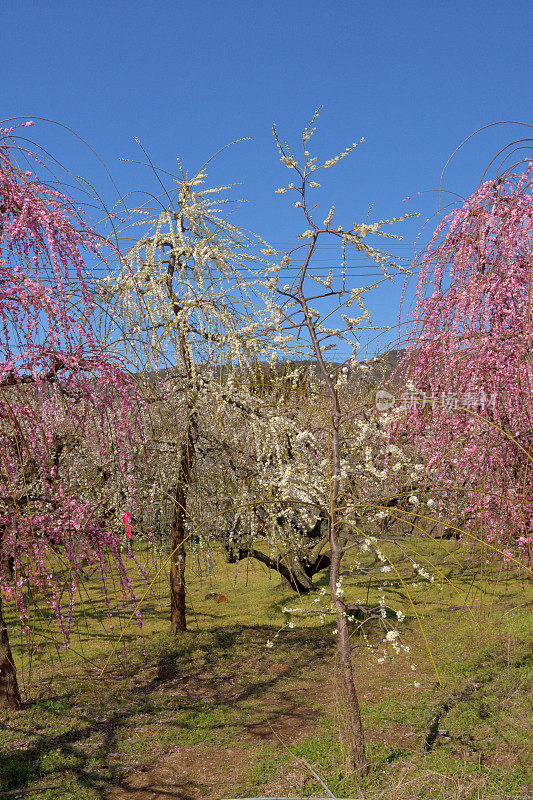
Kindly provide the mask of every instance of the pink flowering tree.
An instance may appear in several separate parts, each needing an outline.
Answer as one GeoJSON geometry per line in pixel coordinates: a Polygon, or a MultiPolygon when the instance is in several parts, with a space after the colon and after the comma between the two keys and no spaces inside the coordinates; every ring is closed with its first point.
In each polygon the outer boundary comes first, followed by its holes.
{"type": "Polygon", "coordinates": [[[533,466],[531,462],[533,434],[532,296],[533,164],[521,175],[505,174],[484,184],[439,224],[422,256],[417,291],[403,372],[413,383],[414,400],[408,419],[409,432],[425,454],[432,478],[442,491],[436,508],[442,513],[450,506],[459,510],[456,524],[465,536],[504,551],[508,558],[518,548],[531,560],[533,509],[533,466]]]}
{"type": "Polygon", "coordinates": [[[18,615],[27,633],[31,624],[32,597],[48,608],[59,640],[68,644],[75,595],[84,565],[94,565],[101,574],[105,591],[106,577],[112,570],[127,597],[134,598],[124,561],[124,514],[140,503],[135,469],[143,444],[138,398],[134,385],[119,357],[111,358],[91,327],[93,286],[86,264],[86,256],[103,259],[102,242],[83,221],[83,213],[66,197],[17,165],[21,160],[44,172],[47,165],[19,144],[11,129],[0,129],[0,709],[20,706],[20,695],[2,603],[18,615]]]}

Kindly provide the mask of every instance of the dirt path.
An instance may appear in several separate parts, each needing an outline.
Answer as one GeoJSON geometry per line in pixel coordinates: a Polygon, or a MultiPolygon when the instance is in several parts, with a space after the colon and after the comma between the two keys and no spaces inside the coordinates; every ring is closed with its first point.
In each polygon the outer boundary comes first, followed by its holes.
{"type": "Polygon", "coordinates": [[[207,800],[218,797],[225,793],[223,789],[232,787],[242,782],[242,775],[249,762],[249,752],[240,748],[230,748],[224,751],[215,746],[186,746],[174,750],[157,763],[132,774],[119,786],[113,787],[108,794],[108,800],[169,800],[173,798],[181,800],[189,800],[203,798],[207,800]]]}
{"type": "MultiPolygon", "coordinates": [[[[279,746],[280,750],[310,736],[316,728],[316,716],[307,708],[300,708],[292,704],[278,707],[268,720],[260,721],[251,720],[244,735],[240,737],[240,747],[222,748],[216,745],[200,745],[175,748],[155,763],[146,766],[128,775],[121,784],[113,787],[108,794],[108,800],[212,800],[223,797],[243,796],[257,794],[256,790],[246,784],[247,770],[254,761],[252,757],[261,743],[266,742],[279,746]],[[248,749],[241,745],[247,742],[251,745],[248,749]]],[[[283,769],[268,790],[268,794],[278,794],[282,787],[285,792],[294,790],[294,783],[302,785],[306,777],[306,770],[293,763],[287,771],[286,782],[283,769]]]]}

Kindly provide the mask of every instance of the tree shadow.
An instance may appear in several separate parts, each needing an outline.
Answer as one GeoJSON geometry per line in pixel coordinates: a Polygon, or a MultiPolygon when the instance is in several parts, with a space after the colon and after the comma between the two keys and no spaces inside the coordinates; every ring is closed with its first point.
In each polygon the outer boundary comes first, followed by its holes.
{"type": "MultiPolygon", "coordinates": [[[[265,721],[265,713],[274,715],[277,723],[300,727],[318,715],[301,698],[292,684],[308,670],[327,663],[332,654],[332,644],[320,629],[292,629],[278,639],[276,649],[266,649],[266,642],[274,637],[277,629],[269,626],[237,626],[206,631],[195,631],[143,659],[138,652],[132,652],[130,663],[117,664],[100,680],[88,670],[84,674],[56,676],[64,687],[44,698],[27,702],[21,711],[0,717],[0,791],[28,790],[45,780],[57,780],[90,789],[103,800],[113,786],[131,792],[119,758],[137,734],[148,737],[141,759],[151,758],[150,734],[161,721],[162,710],[171,709],[163,723],[170,742],[188,741],[187,737],[203,730],[209,735],[234,732],[236,738],[266,739],[273,735],[265,721]]],[[[203,788],[184,787],[175,796],[183,799],[203,788]]]]}

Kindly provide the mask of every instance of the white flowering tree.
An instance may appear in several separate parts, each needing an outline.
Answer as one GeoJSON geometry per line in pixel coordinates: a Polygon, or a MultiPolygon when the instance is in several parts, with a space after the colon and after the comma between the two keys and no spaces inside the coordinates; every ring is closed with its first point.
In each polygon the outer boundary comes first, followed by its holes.
{"type": "MultiPolygon", "coordinates": [[[[385,528],[399,506],[414,499],[420,465],[390,438],[390,427],[399,411],[378,415],[373,397],[355,392],[359,334],[373,327],[363,303],[364,293],[377,287],[351,288],[346,285],[346,251],[352,246],[374,260],[383,272],[383,282],[406,270],[390,256],[367,243],[367,236],[393,236],[383,229],[398,219],[333,228],[334,206],[320,225],[313,220],[307,204],[307,191],[319,188],[315,178],[321,168],[329,168],[355,148],[356,144],[318,168],[307,148],[316,115],[302,137],[303,161],[300,166],[287,146],[277,141],[282,161],[299,179],[278,192],[294,191],[307,224],[300,243],[273,266],[266,258],[276,254],[259,238],[235,229],[223,216],[224,201],[210,198],[224,189],[202,189],[203,170],[190,179],[184,175],[164,197],[164,210],[151,214],[147,208],[138,209],[135,222],[148,228],[102,289],[125,333],[125,346],[141,372],[152,371],[153,410],[158,421],[154,428],[154,492],[165,495],[172,505],[171,540],[171,629],[185,630],[185,539],[209,517],[219,516],[201,530],[203,536],[222,538],[235,559],[253,556],[274,569],[285,561],[287,579],[295,585],[299,567],[319,555],[330,565],[330,607],[321,611],[336,616],[349,762],[359,774],[367,769],[362,725],[351,660],[349,623],[358,611],[344,597],[342,563],[346,552],[373,550],[383,571],[391,568],[375,533],[385,528]],[[339,275],[314,276],[308,268],[322,238],[337,239],[343,257],[339,275]],[[350,343],[354,354],[343,370],[333,371],[327,360],[328,347],[341,341],[350,343]],[[301,394],[302,361],[310,359],[317,370],[301,394]],[[297,252],[303,264],[289,282],[282,276],[297,252]],[[339,327],[326,327],[326,319],[337,315],[339,327]],[[265,388],[265,361],[274,376],[265,388]],[[276,361],[288,363],[277,379],[276,361]],[[256,313],[259,297],[263,302],[262,313],[256,313]]],[[[386,618],[384,597],[378,612],[386,628],[385,645],[400,650],[398,635],[386,618]]]]}
{"type": "Polygon", "coordinates": [[[229,199],[211,197],[232,187],[202,188],[206,174],[200,169],[192,178],[184,174],[156,200],[156,210],[147,205],[131,211],[134,225],[143,227],[143,235],[120,260],[118,269],[106,279],[102,288],[102,298],[110,307],[123,333],[123,347],[140,372],[152,374],[153,410],[158,419],[159,441],[153,440],[158,463],[152,494],[170,495],[173,508],[170,539],[171,557],[170,583],[171,597],[171,627],[174,632],[186,630],[185,601],[185,541],[191,528],[191,487],[194,483],[200,444],[206,430],[217,430],[224,408],[234,406],[249,415],[250,395],[241,387],[237,389],[225,380],[228,370],[248,376],[262,354],[269,351],[269,339],[259,321],[253,318],[253,288],[269,266],[264,257],[272,250],[261,238],[238,229],[227,220],[224,214],[229,199]]]}
{"type": "MultiPolygon", "coordinates": [[[[298,163],[287,143],[282,144],[274,126],[274,132],[282,163],[296,175],[296,182],[277,190],[280,195],[292,190],[297,198],[294,204],[305,217],[306,230],[299,237],[302,242],[284,255],[278,271],[267,283],[270,293],[264,295],[267,311],[277,331],[279,348],[290,347],[295,337],[306,340],[310,356],[315,360],[322,385],[323,403],[315,405],[315,425],[306,424],[297,432],[294,419],[280,418],[279,427],[285,426],[291,458],[279,456],[278,436],[271,446],[278,455],[267,476],[272,491],[289,504],[299,503],[317,517],[322,511],[327,517],[331,565],[330,590],[332,609],[336,615],[340,668],[343,688],[347,754],[351,767],[359,774],[368,769],[360,709],[353,675],[347,605],[343,590],[342,561],[347,548],[354,545],[346,540],[345,529],[351,528],[362,533],[362,517],[375,521],[388,512],[384,500],[395,493],[394,484],[406,470],[412,470],[407,458],[388,438],[384,418],[379,424],[365,418],[364,408],[354,409],[347,386],[349,367],[333,373],[326,352],[341,341],[352,345],[351,367],[356,367],[359,336],[363,330],[373,329],[369,313],[363,304],[363,294],[407,270],[392,257],[366,242],[369,235],[401,239],[383,229],[399,219],[353,224],[347,229],[333,226],[335,205],[319,225],[312,216],[308,204],[308,192],[319,187],[316,178],[321,169],[328,169],[350,153],[360,142],[355,142],[342,153],[318,166],[308,149],[318,111],[302,135],[302,161],[298,163]],[[349,288],[346,283],[346,250],[351,247],[364,253],[380,267],[384,277],[367,288],[349,288]],[[318,277],[308,268],[323,238],[337,240],[343,256],[338,278],[330,270],[328,276],[318,277]],[[301,265],[289,282],[283,277],[295,256],[301,265]],[[330,327],[332,317],[339,319],[339,328],[330,327]],[[350,307],[357,307],[357,315],[349,316],[350,307]]],[[[363,536],[362,549],[373,546],[382,561],[387,562],[375,537],[363,536]]],[[[396,631],[389,631],[386,638],[398,647],[396,631]]]]}

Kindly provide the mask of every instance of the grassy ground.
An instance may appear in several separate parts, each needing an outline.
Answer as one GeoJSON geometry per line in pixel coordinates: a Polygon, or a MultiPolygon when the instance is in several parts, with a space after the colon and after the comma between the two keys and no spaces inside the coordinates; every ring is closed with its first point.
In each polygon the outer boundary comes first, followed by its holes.
{"type": "MultiPolygon", "coordinates": [[[[0,795],[64,800],[157,800],[260,796],[286,797],[325,796],[327,787],[335,796],[396,800],[424,798],[474,800],[531,797],[531,592],[516,575],[488,565],[483,576],[474,571],[458,544],[447,545],[448,554],[428,542],[411,540],[418,563],[438,562],[438,580],[431,584],[414,573],[409,561],[390,552],[399,573],[358,573],[346,578],[346,596],[373,604],[385,593],[387,605],[406,614],[399,627],[402,643],[411,649],[382,662],[384,629],[376,620],[354,636],[354,662],[372,771],[357,787],[345,773],[334,679],[335,639],[331,617],[322,625],[316,615],[282,614],[283,607],[317,608],[323,605],[278,588],[278,576],[251,562],[229,567],[214,555],[213,570],[206,576],[190,558],[188,633],[175,638],[168,634],[167,584],[164,572],[142,605],[144,627],[131,623],[102,676],[101,672],[132,609],[128,607],[107,615],[97,580],[88,580],[77,608],[71,649],[55,651],[44,616],[34,630],[30,649],[12,637],[20,672],[26,688],[26,701],[21,712],[0,716],[0,795]],[[222,592],[228,601],[220,604],[209,593],[222,592]],[[278,633],[290,620],[297,624],[278,633]]],[[[139,596],[147,586],[135,577],[139,596]]],[[[111,607],[118,604],[111,585],[111,607]]],[[[326,572],[316,582],[327,585],[326,572]]]]}

